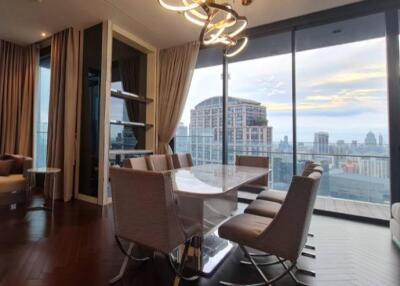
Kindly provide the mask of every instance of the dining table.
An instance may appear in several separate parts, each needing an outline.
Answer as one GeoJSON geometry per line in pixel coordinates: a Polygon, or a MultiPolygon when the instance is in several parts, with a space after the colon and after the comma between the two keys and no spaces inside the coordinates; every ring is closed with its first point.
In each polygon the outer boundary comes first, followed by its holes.
{"type": "Polygon", "coordinates": [[[218,164],[208,164],[206,165],[199,165],[171,170],[173,189],[179,203],[179,207],[180,215],[188,217],[194,221],[200,221],[202,226],[201,236],[199,239],[198,253],[195,265],[192,267],[200,274],[206,276],[210,276],[235,246],[232,242],[223,239],[218,236],[218,227],[230,218],[238,213],[238,189],[243,186],[259,179],[269,174],[270,170],[265,168],[218,164]]]}

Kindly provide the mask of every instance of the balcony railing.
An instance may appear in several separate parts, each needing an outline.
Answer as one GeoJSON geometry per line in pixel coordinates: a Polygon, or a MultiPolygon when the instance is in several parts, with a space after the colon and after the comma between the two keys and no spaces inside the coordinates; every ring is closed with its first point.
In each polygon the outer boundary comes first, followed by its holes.
{"type": "MultiPolygon", "coordinates": [[[[389,156],[384,153],[388,150],[388,145],[373,146],[359,145],[355,147],[350,144],[343,145],[329,144],[329,153],[314,152],[314,143],[301,143],[296,146],[302,150],[297,153],[296,168],[300,174],[307,160],[319,161],[324,169],[324,175],[321,181],[319,195],[328,197],[384,204],[388,204],[390,200],[390,179],[389,156]],[[332,153],[340,149],[347,154],[332,153]],[[361,154],[350,154],[355,151],[361,154]]],[[[257,141],[250,144],[237,144],[228,148],[228,163],[234,164],[236,155],[268,156],[270,160],[271,175],[270,184],[272,188],[280,190],[288,190],[293,174],[293,153],[289,147],[287,152],[279,150],[279,144],[272,144],[272,146],[260,145],[257,141]]],[[[177,136],[175,142],[176,153],[192,153],[194,164],[220,163],[222,159],[222,143],[213,141],[213,136],[198,136],[194,137],[184,136],[177,136]]]]}

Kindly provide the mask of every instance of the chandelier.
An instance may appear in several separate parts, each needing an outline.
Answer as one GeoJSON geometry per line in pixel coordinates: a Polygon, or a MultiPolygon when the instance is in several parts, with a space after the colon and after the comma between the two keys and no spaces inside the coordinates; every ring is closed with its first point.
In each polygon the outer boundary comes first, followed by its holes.
{"type": "MultiPolygon", "coordinates": [[[[194,24],[202,27],[200,38],[201,43],[206,46],[221,44],[225,46],[224,57],[232,57],[240,53],[246,46],[248,42],[248,38],[240,35],[247,26],[248,22],[246,17],[240,15],[233,9],[231,5],[227,3],[219,4],[214,0],[158,0],[159,4],[166,9],[180,13],[189,21],[194,24]],[[175,4],[171,4],[171,2],[175,2],[175,4]]],[[[244,6],[251,4],[252,0],[240,0],[244,6]]]]}

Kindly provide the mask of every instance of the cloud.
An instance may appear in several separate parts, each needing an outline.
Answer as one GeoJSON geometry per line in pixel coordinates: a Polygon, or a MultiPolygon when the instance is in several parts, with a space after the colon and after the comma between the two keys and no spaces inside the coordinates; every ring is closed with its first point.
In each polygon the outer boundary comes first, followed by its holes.
{"type": "MultiPolygon", "coordinates": [[[[386,107],[386,101],[381,99],[383,97],[378,95],[385,92],[385,89],[358,89],[354,90],[348,89],[343,89],[334,94],[323,94],[306,96],[304,99],[297,102],[297,110],[300,111],[302,116],[313,116],[317,115],[326,117],[333,116],[352,116],[365,113],[374,112],[386,107]]],[[[286,113],[292,111],[292,103],[271,102],[265,103],[262,104],[267,108],[267,110],[279,113],[286,113]]]]}
{"type": "Polygon", "coordinates": [[[378,80],[382,80],[386,79],[387,74],[386,73],[384,64],[373,65],[367,66],[357,70],[356,69],[347,71],[340,70],[335,73],[311,82],[308,87],[312,88],[330,85],[335,84],[335,85],[342,84],[355,83],[359,83],[365,81],[378,80]]]}

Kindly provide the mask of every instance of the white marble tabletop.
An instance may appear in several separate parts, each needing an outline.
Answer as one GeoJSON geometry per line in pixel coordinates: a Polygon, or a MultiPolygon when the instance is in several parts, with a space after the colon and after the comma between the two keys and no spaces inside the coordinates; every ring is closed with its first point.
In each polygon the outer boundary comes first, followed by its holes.
{"type": "Polygon", "coordinates": [[[215,164],[210,164],[172,170],[172,178],[174,186],[174,191],[188,195],[195,196],[218,196],[235,189],[245,184],[267,175],[269,173],[269,169],[263,168],[229,165],[215,164]]]}

